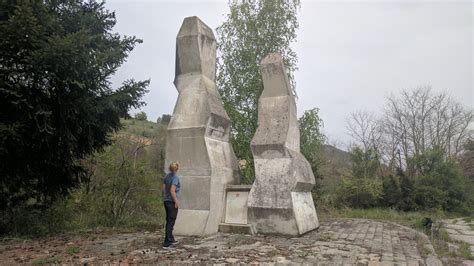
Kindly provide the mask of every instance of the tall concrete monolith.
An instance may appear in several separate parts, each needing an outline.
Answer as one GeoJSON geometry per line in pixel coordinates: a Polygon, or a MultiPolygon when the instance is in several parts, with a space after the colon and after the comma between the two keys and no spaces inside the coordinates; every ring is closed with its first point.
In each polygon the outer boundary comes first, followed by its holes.
{"type": "Polygon", "coordinates": [[[230,127],[230,120],[223,106],[222,101],[215,84],[216,62],[216,42],[212,30],[197,17],[189,17],[184,19],[183,23],[177,36],[176,51],[176,74],[174,82],[179,94],[167,131],[167,138],[165,168],[173,161],[179,162],[180,167],[178,172],[181,182],[181,190],[180,207],[174,231],[176,235],[206,235],[216,233],[223,218],[225,199],[225,187],[229,184],[238,184],[240,180],[237,161],[229,141],[230,127]]]}
{"type": "Polygon", "coordinates": [[[255,180],[249,195],[248,204],[248,219],[256,228],[258,233],[269,234],[300,235],[317,228],[319,225],[311,191],[316,182],[310,165],[300,152],[300,139],[295,99],[294,95],[291,89],[281,56],[273,53],[266,56],[261,62],[260,68],[264,86],[262,94],[259,99],[258,116],[258,127],[251,143],[251,147],[255,162],[255,180]]]}

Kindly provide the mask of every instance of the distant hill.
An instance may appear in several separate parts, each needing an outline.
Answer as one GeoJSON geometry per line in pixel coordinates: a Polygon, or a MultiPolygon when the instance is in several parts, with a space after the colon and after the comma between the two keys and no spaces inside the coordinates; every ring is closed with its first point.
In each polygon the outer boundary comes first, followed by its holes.
{"type": "Polygon", "coordinates": [[[323,145],[323,163],[320,172],[323,177],[322,183],[328,185],[338,181],[344,176],[349,176],[351,171],[351,157],[349,152],[342,150],[330,145],[323,145]]]}

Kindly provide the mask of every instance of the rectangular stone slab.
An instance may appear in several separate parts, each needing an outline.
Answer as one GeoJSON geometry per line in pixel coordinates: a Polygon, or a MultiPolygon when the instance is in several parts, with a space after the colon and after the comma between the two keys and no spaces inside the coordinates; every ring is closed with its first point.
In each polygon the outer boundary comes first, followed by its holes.
{"type": "Polygon", "coordinates": [[[307,232],[314,229],[319,227],[319,224],[311,192],[291,192],[293,206],[293,210],[295,214],[296,222],[299,232],[307,232]]]}
{"type": "Polygon", "coordinates": [[[249,191],[227,191],[226,200],[225,219],[225,223],[240,224],[247,224],[247,203],[249,191]]]}

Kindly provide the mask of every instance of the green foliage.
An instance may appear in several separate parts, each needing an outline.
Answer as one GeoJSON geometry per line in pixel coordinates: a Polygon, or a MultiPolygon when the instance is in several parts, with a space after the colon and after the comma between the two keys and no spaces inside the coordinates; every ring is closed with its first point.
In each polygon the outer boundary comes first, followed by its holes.
{"type": "Polygon", "coordinates": [[[145,112],[143,110],[142,112],[136,113],[134,117],[136,119],[140,121],[147,121],[147,116],[145,112]]]}
{"type": "Polygon", "coordinates": [[[157,123],[159,124],[163,124],[168,125],[171,119],[171,115],[167,114],[163,114],[162,116],[157,119],[157,123]]]}
{"type": "Polygon", "coordinates": [[[104,4],[93,1],[0,1],[0,107],[0,173],[0,213],[12,217],[15,208],[28,203],[28,208],[42,209],[41,205],[48,205],[88,178],[83,168],[77,161],[101,149],[110,142],[108,134],[120,128],[120,117],[128,116],[127,112],[132,107],[138,108],[143,104],[140,100],[146,91],[148,81],[136,82],[132,80],[125,81],[120,88],[113,90],[109,79],[140,40],[133,37],[123,37],[111,31],[116,22],[115,15],[104,8],[104,4]]]}
{"type": "Polygon", "coordinates": [[[390,175],[383,178],[383,195],[380,206],[389,207],[397,206],[401,200],[402,199],[400,185],[395,176],[391,175],[390,175]]]}
{"type": "Polygon", "coordinates": [[[70,207],[70,203],[65,198],[61,198],[54,201],[50,206],[40,205],[42,206],[32,205],[24,205],[12,207],[7,213],[1,217],[0,222],[1,234],[13,236],[23,235],[30,236],[41,236],[54,233],[59,233],[63,231],[65,227],[65,223],[70,220],[74,212],[70,207]]]}
{"type": "Polygon", "coordinates": [[[336,189],[337,201],[339,206],[359,208],[377,207],[383,197],[384,183],[376,174],[380,166],[378,154],[372,150],[365,151],[359,148],[355,148],[351,151],[352,171],[352,175],[349,179],[344,177],[336,189]]]}
{"type": "Polygon", "coordinates": [[[225,22],[216,29],[219,39],[219,51],[217,83],[226,110],[232,123],[232,136],[231,141],[237,157],[246,161],[246,167],[242,168],[243,181],[247,183],[253,182],[254,174],[253,159],[250,147],[251,139],[257,129],[257,107],[258,99],[263,89],[263,83],[260,75],[259,66],[261,59],[268,54],[274,52],[280,53],[289,72],[289,80],[294,85],[293,73],[296,68],[296,55],[289,45],[296,40],[296,32],[298,25],[296,13],[300,5],[300,0],[281,1],[267,0],[260,0],[256,1],[229,1],[230,12],[225,22]]]}
{"type": "Polygon", "coordinates": [[[321,178],[319,170],[322,162],[322,146],[326,138],[321,131],[323,126],[323,122],[318,113],[320,109],[315,108],[305,111],[302,117],[299,118],[300,142],[301,153],[304,155],[311,165],[314,174],[317,179],[321,178]]]}
{"type": "Polygon", "coordinates": [[[382,220],[389,221],[404,225],[413,228],[418,229],[422,229],[422,222],[425,217],[431,217],[435,224],[443,219],[447,218],[446,214],[442,212],[423,212],[425,211],[407,212],[399,211],[394,209],[386,208],[370,208],[366,209],[342,208],[333,208],[326,211],[328,212],[318,212],[318,216],[325,217],[336,218],[340,217],[347,218],[361,218],[377,220],[382,220]]]}
{"type": "Polygon", "coordinates": [[[474,256],[471,252],[471,247],[468,243],[464,242],[463,242],[459,243],[458,253],[459,255],[460,256],[468,260],[474,260],[474,256]]]}
{"type": "Polygon", "coordinates": [[[334,194],[333,198],[322,195],[321,198],[326,200],[325,204],[331,204],[339,207],[343,206],[357,208],[386,207],[404,211],[416,211],[420,210],[433,211],[441,210],[448,212],[454,212],[466,215],[470,214],[474,211],[471,206],[474,206],[474,197],[470,197],[473,187],[468,179],[464,177],[458,163],[439,149],[428,150],[421,154],[408,159],[409,164],[407,172],[397,168],[397,173],[380,177],[381,167],[377,153],[370,149],[366,151],[356,148],[351,151],[352,167],[352,174],[349,178],[345,177],[331,188],[322,188],[320,192],[334,194]]]}
{"type": "Polygon", "coordinates": [[[134,120],[121,120],[124,125],[122,130],[114,135],[112,144],[106,147],[103,151],[96,153],[81,161],[89,176],[89,182],[84,182],[67,196],[58,199],[49,206],[41,206],[23,205],[11,209],[11,215],[5,215],[0,220],[0,226],[8,235],[15,236],[19,235],[36,236],[59,233],[66,231],[111,227],[137,227],[155,230],[161,226],[164,217],[160,187],[163,174],[165,139],[166,129],[164,125],[158,125],[151,122],[134,120]],[[148,137],[144,137],[139,134],[145,129],[148,137]]]}
{"type": "Polygon", "coordinates": [[[461,168],[463,171],[465,176],[473,183],[474,183],[474,139],[468,139],[464,146],[464,152],[461,156],[460,161],[461,168]]]}
{"type": "Polygon", "coordinates": [[[415,201],[419,208],[427,209],[434,208],[442,209],[446,211],[467,211],[468,205],[466,203],[465,179],[457,163],[452,159],[448,158],[442,150],[438,149],[432,149],[418,156],[415,156],[409,160],[409,168],[416,177],[415,187],[415,201]]]}
{"type": "Polygon", "coordinates": [[[150,222],[155,225],[160,222],[162,212],[161,207],[161,192],[156,173],[150,164],[148,147],[152,144],[148,139],[135,138],[128,135],[117,135],[113,145],[106,148],[104,152],[95,155],[85,163],[92,174],[90,181],[72,194],[71,201],[75,204],[74,208],[81,216],[77,216],[72,221],[74,227],[91,227],[104,226],[108,227],[127,226],[133,224],[146,224],[150,222]]]}
{"type": "Polygon", "coordinates": [[[80,252],[80,248],[77,246],[69,246],[71,247],[67,247],[66,252],[67,254],[72,255],[76,254],[80,252]]]}
{"type": "Polygon", "coordinates": [[[445,207],[446,195],[443,191],[438,188],[432,186],[426,185],[420,185],[416,187],[414,198],[416,205],[412,206],[412,209],[418,208],[425,209],[444,209],[445,207]]]}
{"type": "Polygon", "coordinates": [[[398,173],[398,174],[400,181],[400,191],[401,197],[398,205],[394,205],[394,207],[396,207],[404,211],[408,211],[416,209],[415,201],[414,197],[415,193],[415,186],[413,181],[412,178],[406,175],[399,168],[398,173]]]}
{"type": "Polygon", "coordinates": [[[343,207],[341,206],[356,208],[365,208],[376,207],[383,195],[383,183],[378,179],[355,179],[343,178],[336,192],[339,206],[343,207]]]}
{"type": "Polygon", "coordinates": [[[351,151],[352,169],[352,173],[355,178],[374,178],[376,175],[380,167],[380,159],[378,153],[372,149],[364,150],[360,148],[356,147],[351,151]]]}

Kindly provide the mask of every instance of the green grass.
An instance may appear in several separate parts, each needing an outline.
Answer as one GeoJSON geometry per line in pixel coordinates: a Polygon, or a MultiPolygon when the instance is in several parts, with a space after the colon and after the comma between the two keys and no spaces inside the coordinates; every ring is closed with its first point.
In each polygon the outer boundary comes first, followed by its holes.
{"type": "Polygon", "coordinates": [[[464,217],[463,220],[467,223],[469,223],[473,221],[474,219],[474,217],[464,217]]]}
{"type": "Polygon", "coordinates": [[[474,260],[474,256],[472,253],[471,255],[470,245],[464,242],[460,242],[459,245],[458,254],[462,257],[468,260],[474,260]]]}
{"type": "Polygon", "coordinates": [[[456,254],[451,252],[449,249],[449,247],[448,243],[452,242],[447,231],[442,228],[436,228],[432,240],[431,238],[431,242],[437,254],[440,258],[443,257],[456,257],[456,254]]]}
{"type": "Polygon", "coordinates": [[[353,209],[349,208],[333,209],[329,209],[325,208],[322,212],[318,212],[318,214],[322,219],[329,218],[360,218],[378,220],[388,221],[396,223],[417,229],[423,229],[422,223],[423,219],[427,217],[431,218],[435,223],[447,217],[444,213],[440,212],[403,212],[390,209],[375,208],[369,209],[353,209]]]}
{"type": "Polygon", "coordinates": [[[474,231],[474,224],[469,224],[470,230],[473,231],[474,231]]]}
{"type": "Polygon", "coordinates": [[[73,255],[78,253],[80,252],[80,248],[76,246],[70,246],[72,247],[68,247],[66,250],[66,253],[70,254],[68,255],[73,255]]]}
{"type": "Polygon", "coordinates": [[[49,256],[47,257],[39,258],[34,260],[32,263],[32,265],[39,265],[54,264],[58,264],[62,262],[62,258],[60,257],[53,256],[49,256]]]}

